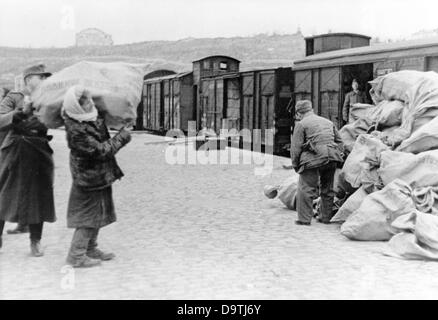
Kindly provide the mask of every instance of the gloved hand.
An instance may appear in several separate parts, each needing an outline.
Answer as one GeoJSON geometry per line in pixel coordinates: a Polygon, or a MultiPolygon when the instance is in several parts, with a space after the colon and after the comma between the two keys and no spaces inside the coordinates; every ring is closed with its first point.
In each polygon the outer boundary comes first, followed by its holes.
{"type": "Polygon", "coordinates": [[[122,127],[124,128],[120,129],[118,134],[117,135],[120,140],[122,143],[124,145],[130,142],[131,140],[131,136],[130,131],[127,130],[126,127],[122,127]]]}

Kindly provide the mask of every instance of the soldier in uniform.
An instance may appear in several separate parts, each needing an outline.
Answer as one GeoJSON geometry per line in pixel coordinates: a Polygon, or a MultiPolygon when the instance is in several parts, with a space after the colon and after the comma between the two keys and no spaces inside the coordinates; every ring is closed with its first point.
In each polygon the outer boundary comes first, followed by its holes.
{"type": "Polygon", "coordinates": [[[5,222],[18,222],[20,227],[29,225],[31,248],[31,255],[38,257],[43,255],[40,243],[44,222],[52,222],[56,221],[53,192],[54,165],[52,156],[53,151],[49,145],[51,137],[47,135],[47,128],[33,113],[28,95],[34,91],[43,80],[52,74],[46,71],[44,65],[38,65],[26,69],[23,73],[26,90],[19,92],[11,92],[0,102],[0,248],[2,244],[1,237],[5,222]]]}
{"type": "Polygon", "coordinates": [[[344,103],[343,106],[343,118],[344,124],[346,124],[352,122],[352,120],[350,116],[350,110],[351,106],[357,103],[369,103],[369,101],[366,95],[366,93],[359,90],[359,85],[357,80],[353,79],[352,83],[352,87],[353,91],[349,92],[345,97],[344,103]]]}
{"type": "Polygon", "coordinates": [[[318,187],[319,185],[321,200],[321,215],[317,221],[328,224],[332,216],[334,196],[333,184],[335,171],[338,163],[343,163],[343,144],[340,136],[334,124],[329,120],[314,114],[311,102],[307,100],[297,101],[295,108],[297,122],[296,123],[291,142],[291,155],[292,165],[295,171],[300,174],[296,199],[296,204],[298,216],[297,225],[310,225],[313,214],[313,201],[317,196],[318,187]]]}

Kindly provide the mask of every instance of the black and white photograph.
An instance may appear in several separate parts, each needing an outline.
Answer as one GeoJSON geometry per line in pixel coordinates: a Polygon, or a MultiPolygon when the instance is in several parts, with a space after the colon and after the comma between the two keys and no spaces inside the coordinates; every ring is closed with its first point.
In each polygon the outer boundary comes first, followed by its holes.
{"type": "Polygon", "coordinates": [[[438,2],[430,0],[234,0],[0,0],[0,300],[185,300],[168,310],[176,319],[245,317],[256,318],[269,315],[263,300],[438,300],[438,2]]]}

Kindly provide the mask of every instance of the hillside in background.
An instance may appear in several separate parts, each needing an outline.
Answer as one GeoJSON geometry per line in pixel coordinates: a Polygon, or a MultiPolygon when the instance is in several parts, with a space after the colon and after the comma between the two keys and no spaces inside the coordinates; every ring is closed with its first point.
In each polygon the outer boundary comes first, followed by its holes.
{"type": "Polygon", "coordinates": [[[163,68],[178,71],[176,72],[191,70],[191,62],[205,56],[217,54],[231,56],[241,60],[241,70],[256,68],[264,68],[282,66],[290,66],[295,60],[304,56],[305,48],[304,38],[301,33],[286,35],[258,35],[251,37],[184,39],[176,41],[152,41],[139,43],[101,47],[42,48],[41,49],[0,47],[0,86],[14,87],[14,78],[21,73],[23,69],[31,65],[45,63],[49,70],[55,72],[82,60],[107,62],[114,61],[122,61],[136,63],[148,63],[150,71],[163,68]]]}

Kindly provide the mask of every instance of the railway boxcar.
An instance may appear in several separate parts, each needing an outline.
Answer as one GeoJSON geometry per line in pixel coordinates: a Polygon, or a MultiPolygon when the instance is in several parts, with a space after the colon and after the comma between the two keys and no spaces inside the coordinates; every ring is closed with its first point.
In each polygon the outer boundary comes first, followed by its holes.
{"type": "Polygon", "coordinates": [[[173,76],[163,80],[163,93],[164,115],[164,120],[163,127],[165,131],[177,129],[187,132],[188,128],[188,121],[196,120],[196,115],[195,111],[193,87],[193,72],[185,72],[173,76]]]}
{"type": "Polygon", "coordinates": [[[339,127],[343,125],[342,118],[342,105],[344,96],[349,90],[353,78],[357,78],[361,84],[362,88],[366,88],[367,82],[372,79],[372,67],[368,64],[354,68],[349,67],[345,68],[338,64],[330,64],[330,57],[340,52],[351,51],[362,51],[363,47],[368,48],[370,38],[366,36],[346,33],[337,33],[335,34],[320,35],[306,38],[306,53],[307,57],[294,63],[294,87],[295,101],[303,99],[307,99],[312,101],[315,113],[319,114],[329,119],[339,127]],[[328,57],[326,61],[320,64],[316,61],[323,61],[324,57],[328,57]],[[356,47],[352,49],[343,49],[347,47],[356,47]]]}
{"type": "Polygon", "coordinates": [[[309,54],[306,58],[296,61],[294,66],[295,80],[295,100],[306,99],[313,101],[315,112],[330,119],[340,127],[342,126],[341,115],[345,94],[351,91],[351,82],[353,78],[358,79],[361,87],[369,95],[369,81],[381,75],[400,70],[438,71],[438,37],[425,39],[370,45],[346,49],[309,54]]]}
{"type": "Polygon", "coordinates": [[[233,128],[233,118],[236,126],[237,120],[237,105],[239,105],[237,91],[239,87],[238,73],[240,61],[232,57],[221,55],[214,55],[193,61],[193,83],[195,96],[194,99],[197,109],[196,119],[198,129],[208,128],[218,132],[222,126],[222,119],[229,117],[233,128]],[[227,109],[229,109],[229,114],[225,114],[227,109]],[[230,108],[223,105],[230,105],[230,108]],[[231,112],[234,108],[235,112],[231,112]]]}
{"type": "Polygon", "coordinates": [[[220,129],[224,128],[238,132],[242,129],[249,129],[253,134],[255,129],[260,130],[260,135],[253,135],[253,140],[258,137],[262,141],[252,141],[260,145],[265,145],[265,130],[273,129],[274,141],[268,143],[273,146],[275,154],[285,153],[290,140],[292,117],[286,108],[293,98],[293,77],[292,68],[277,68],[273,69],[256,70],[241,72],[210,72],[199,77],[199,106],[200,116],[198,128],[213,130],[216,134],[220,134],[220,129]]]}
{"type": "Polygon", "coordinates": [[[143,123],[145,129],[160,132],[164,131],[164,118],[162,93],[163,91],[162,78],[153,78],[144,81],[143,90],[143,100],[144,118],[143,123]]]}
{"type": "Polygon", "coordinates": [[[240,130],[240,79],[238,73],[230,73],[232,74],[221,75],[213,77],[203,78],[200,81],[201,92],[200,95],[200,103],[201,113],[200,128],[209,129],[219,134],[222,128],[240,130]],[[228,123],[223,123],[225,118],[228,123]]]}
{"type": "Polygon", "coordinates": [[[293,103],[293,75],[292,68],[277,68],[270,69],[241,72],[241,127],[249,130],[260,129],[261,144],[263,145],[265,141],[265,130],[273,129],[273,135],[274,139],[273,143],[274,153],[279,154],[283,154],[287,152],[287,148],[290,143],[290,139],[292,122],[292,116],[288,110],[288,105],[293,103]]]}
{"type": "Polygon", "coordinates": [[[151,78],[144,81],[143,90],[143,107],[144,111],[143,116],[145,129],[163,133],[172,129],[179,129],[185,131],[188,129],[188,121],[196,119],[193,88],[193,72],[184,72],[186,73],[172,74],[160,77],[151,78]]]}
{"type": "Polygon", "coordinates": [[[171,70],[164,69],[161,69],[150,72],[143,77],[143,87],[141,99],[139,104],[137,108],[137,118],[135,128],[136,130],[151,129],[150,126],[148,129],[145,120],[145,98],[147,87],[144,81],[153,78],[176,74],[176,72],[171,70]]]}

